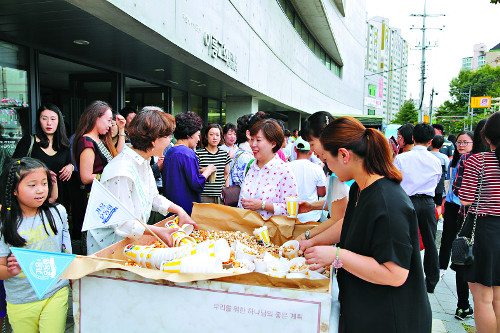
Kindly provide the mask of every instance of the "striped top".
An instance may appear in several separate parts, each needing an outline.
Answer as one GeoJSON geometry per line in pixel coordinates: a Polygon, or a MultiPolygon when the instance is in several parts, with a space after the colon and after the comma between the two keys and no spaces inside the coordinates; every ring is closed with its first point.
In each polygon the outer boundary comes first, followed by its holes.
{"type": "MultiPolygon", "coordinates": [[[[500,166],[494,151],[484,153],[485,168],[484,173],[481,193],[481,197],[479,201],[479,206],[477,209],[475,203],[471,205],[470,212],[479,215],[489,215],[500,216],[500,166]]],[[[479,193],[479,182],[481,178],[483,159],[482,154],[474,154],[468,158],[465,167],[462,185],[459,191],[460,200],[472,202],[479,193]]]]}
{"type": "Polygon", "coordinates": [[[218,197],[220,196],[225,182],[224,177],[224,172],[225,168],[231,161],[231,160],[227,152],[219,148],[216,154],[211,154],[205,147],[200,149],[196,149],[196,156],[197,154],[200,169],[205,168],[212,163],[216,168],[216,179],[214,183],[207,181],[205,182],[205,186],[201,196],[213,196],[218,197]]]}

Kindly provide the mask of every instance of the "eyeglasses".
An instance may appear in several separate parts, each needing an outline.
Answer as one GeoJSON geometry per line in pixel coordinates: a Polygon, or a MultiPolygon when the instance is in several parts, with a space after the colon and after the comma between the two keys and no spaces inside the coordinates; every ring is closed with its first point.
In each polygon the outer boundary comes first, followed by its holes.
{"type": "Polygon", "coordinates": [[[465,146],[472,143],[472,142],[461,141],[458,141],[455,143],[459,146],[465,146]]]}

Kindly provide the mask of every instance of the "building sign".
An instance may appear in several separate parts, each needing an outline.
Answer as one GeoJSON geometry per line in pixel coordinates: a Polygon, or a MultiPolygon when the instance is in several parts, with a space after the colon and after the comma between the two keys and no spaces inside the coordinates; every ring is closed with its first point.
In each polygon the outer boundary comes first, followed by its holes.
{"type": "Polygon", "coordinates": [[[383,78],[379,78],[379,97],[382,98],[383,96],[383,78]]]}
{"type": "Polygon", "coordinates": [[[491,106],[491,96],[482,96],[478,97],[471,97],[471,108],[487,108],[491,106]]]}
{"type": "Polygon", "coordinates": [[[209,55],[213,58],[218,58],[227,63],[225,64],[237,73],[237,59],[235,55],[227,49],[224,43],[216,37],[209,33],[205,33],[204,38],[204,45],[208,47],[209,55]]]}
{"type": "Polygon", "coordinates": [[[370,107],[378,108],[382,108],[382,101],[369,97],[365,97],[365,106],[370,107]]]}

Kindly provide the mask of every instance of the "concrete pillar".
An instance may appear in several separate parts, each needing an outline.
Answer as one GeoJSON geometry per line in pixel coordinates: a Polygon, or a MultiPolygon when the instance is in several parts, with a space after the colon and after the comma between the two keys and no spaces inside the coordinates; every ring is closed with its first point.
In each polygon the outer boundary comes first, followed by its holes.
{"type": "Polygon", "coordinates": [[[287,129],[288,129],[292,132],[295,129],[301,129],[301,114],[298,112],[292,111],[288,111],[287,114],[288,114],[288,118],[287,129]]]}
{"type": "Polygon", "coordinates": [[[246,114],[250,114],[250,113],[254,114],[258,112],[258,99],[254,97],[250,96],[227,96],[226,101],[226,123],[230,123],[237,124],[237,119],[242,116],[246,114]]]}

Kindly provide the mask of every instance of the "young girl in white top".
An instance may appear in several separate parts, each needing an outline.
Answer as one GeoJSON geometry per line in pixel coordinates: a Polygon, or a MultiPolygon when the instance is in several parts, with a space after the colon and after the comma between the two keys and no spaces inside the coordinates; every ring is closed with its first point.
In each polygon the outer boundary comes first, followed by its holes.
{"type": "Polygon", "coordinates": [[[68,280],[59,280],[47,291],[42,300],[39,300],[15,258],[10,251],[11,246],[43,251],[58,252],[71,252],[71,245],[65,208],[61,205],[50,204],[48,199],[52,189],[49,170],[42,162],[32,158],[25,157],[10,162],[2,174],[0,181],[0,186],[4,191],[0,198],[1,206],[0,229],[1,233],[0,242],[0,279],[5,280],[5,285],[8,317],[14,332],[64,332],[68,306],[68,280]]]}

